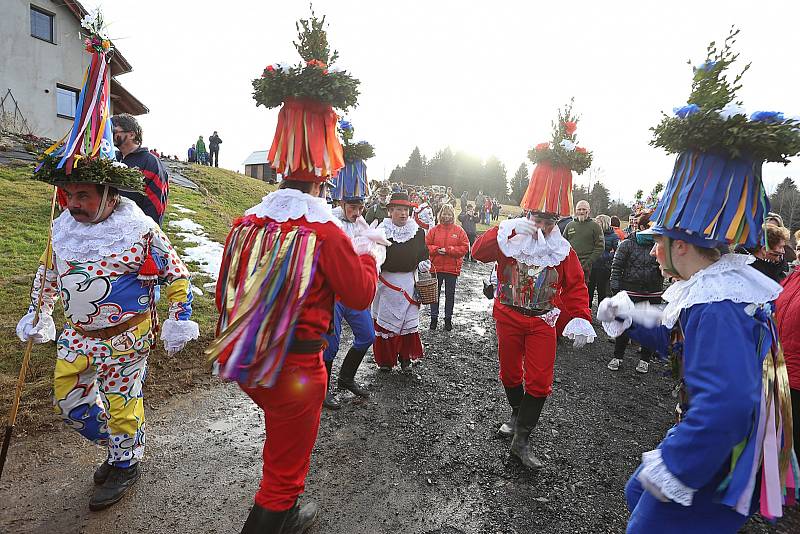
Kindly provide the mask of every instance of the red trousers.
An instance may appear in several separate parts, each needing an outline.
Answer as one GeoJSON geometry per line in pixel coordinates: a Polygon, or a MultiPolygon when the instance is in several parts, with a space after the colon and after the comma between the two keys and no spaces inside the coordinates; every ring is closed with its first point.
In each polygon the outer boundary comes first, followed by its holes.
{"type": "Polygon", "coordinates": [[[552,392],[552,386],[556,347],[556,330],[538,317],[529,317],[516,312],[496,302],[493,313],[496,323],[500,369],[499,376],[504,388],[516,387],[524,383],[525,392],[535,397],[548,397],[552,392]]]}
{"type": "Polygon", "coordinates": [[[283,511],[292,507],[299,495],[303,493],[305,480],[309,469],[311,453],[317,437],[323,400],[326,395],[327,374],[320,354],[288,354],[277,381],[272,388],[254,388],[240,387],[265,413],[266,438],[263,450],[263,474],[259,489],[254,498],[257,505],[274,511],[283,511]]]}
{"type": "Polygon", "coordinates": [[[374,358],[378,366],[383,367],[394,367],[397,363],[399,357],[400,361],[417,360],[423,357],[423,349],[420,337],[418,332],[402,335],[397,335],[381,327],[375,321],[374,325],[376,338],[373,347],[374,358]]]}

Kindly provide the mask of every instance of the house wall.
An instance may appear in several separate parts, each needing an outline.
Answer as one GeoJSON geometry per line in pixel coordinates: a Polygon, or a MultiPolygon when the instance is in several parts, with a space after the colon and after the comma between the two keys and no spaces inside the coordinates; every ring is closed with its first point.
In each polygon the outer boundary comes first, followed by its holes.
{"type": "Polygon", "coordinates": [[[2,14],[0,20],[0,98],[10,89],[29,125],[35,134],[59,140],[71,126],[73,120],[58,117],[56,110],[56,85],[60,84],[81,90],[83,76],[89,57],[79,36],[79,22],[63,3],[49,0],[2,0],[2,14]],[[31,4],[55,15],[54,22],[54,45],[31,36],[30,8],[31,4]]]}

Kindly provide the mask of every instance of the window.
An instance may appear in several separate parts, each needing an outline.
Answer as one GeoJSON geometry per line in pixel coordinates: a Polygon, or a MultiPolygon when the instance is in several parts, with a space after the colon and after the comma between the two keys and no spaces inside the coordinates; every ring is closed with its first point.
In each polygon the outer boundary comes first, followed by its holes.
{"type": "Polygon", "coordinates": [[[54,43],[54,15],[32,5],[30,7],[31,35],[36,38],[44,40],[51,43],[54,43]]]}
{"type": "Polygon", "coordinates": [[[59,85],[56,89],[57,105],[57,115],[64,118],[73,119],[75,116],[79,92],[78,90],[68,87],[59,85]]]}

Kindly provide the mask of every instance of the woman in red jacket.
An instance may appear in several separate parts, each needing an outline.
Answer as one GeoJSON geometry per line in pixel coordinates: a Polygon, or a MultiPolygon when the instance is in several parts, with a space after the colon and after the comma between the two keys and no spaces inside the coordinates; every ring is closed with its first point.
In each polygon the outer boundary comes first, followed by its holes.
{"type": "MultiPolygon", "coordinates": [[[[433,227],[426,236],[426,242],[433,267],[433,271],[437,275],[439,292],[444,283],[445,289],[445,330],[451,331],[456,281],[460,273],[464,256],[469,252],[469,241],[465,231],[454,223],[455,217],[453,207],[446,203],[439,211],[439,224],[433,227]]],[[[439,304],[434,302],[431,306],[431,318],[430,329],[434,331],[437,327],[439,309],[439,304]]]]}
{"type": "Polygon", "coordinates": [[[794,448],[796,454],[800,459],[800,267],[796,267],[781,283],[784,289],[776,301],[776,323],[785,358],[788,373],[791,396],[793,418],[794,448]]]}

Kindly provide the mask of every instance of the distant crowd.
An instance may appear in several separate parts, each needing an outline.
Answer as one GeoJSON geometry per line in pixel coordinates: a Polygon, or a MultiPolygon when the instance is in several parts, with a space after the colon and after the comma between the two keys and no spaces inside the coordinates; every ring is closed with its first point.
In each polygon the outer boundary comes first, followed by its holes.
{"type": "Polygon", "coordinates": [[[190,146],[187,153],[187,161],[190,163],[196,163],[209,166],[219,167],[219,146],[223,142],[215,130],[208,140],[208,149],[202,134],[195,143],[190,146]]]}

